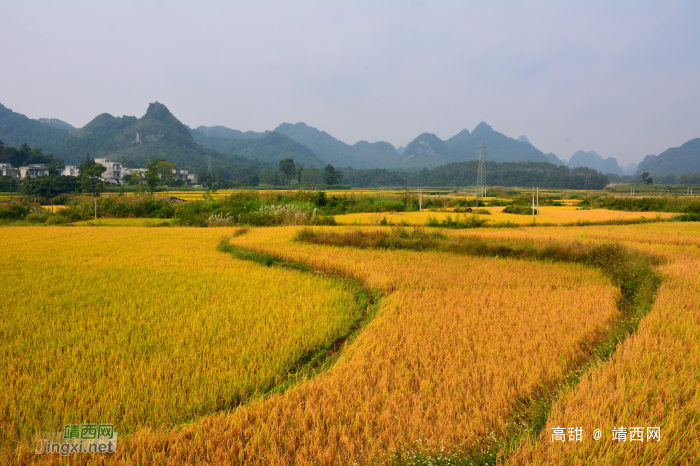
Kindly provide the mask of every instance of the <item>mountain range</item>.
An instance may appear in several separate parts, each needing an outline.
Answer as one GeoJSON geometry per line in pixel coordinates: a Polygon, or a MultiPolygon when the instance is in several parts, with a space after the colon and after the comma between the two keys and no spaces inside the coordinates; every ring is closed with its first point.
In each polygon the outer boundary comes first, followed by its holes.
{"type": "Polygon", "coordinates": [[[320,158],[335,166],[352,166],[356,168],[384,168],[391,165],[400,156],[392,144],[383,141],[372,143],[365,141],[360,141],[351,146],[333,137],[327,133],[302,123],[291,124],[283,123],[273,131],[283,134],[308,147],[320,158]]]}
{"type": "Polygon", "coordinates": [[[534,147],[525,135],[513,140],[483,122],[471,131],[464,129],[454,136],[443,141],[433,133],[422,133],[404,147],[395,148],[391,143],[362,141],[349,145],[325,132],[303,123],[283,123],[271,131],[245,132],[221,126],[199,126],[195,130],[183,124],[161,103],[150,104],[144,117],[99,115],[81,129],[56,118],[33,120],[0,105],[0,138],[7,146],[18,146],[25,142],[32,146],[40,146],[47,152],[63,158],[68,164],[76,164],[87,152],[93,157],[108,156],[120,161],[129,161],[137,164],[152,156],[166,158],[182,168],[201,169],[207,165],[207,155],[222,163],[235,155],[238,161],[256,159],[261,163],[276,165],[283,158],[292,157],[296,163],[321,168],[328,162],[337,167],[418,169],[477,159],[481,142],[486,146],[487,160],[502,162],[535,161],[578,167],[590,167],[600,172],[621,175],[641,172],[678,174],[700,170],[700,138],[691,140],[679,147],[669,149],[658,156],[647,156],[642,162],[621,167],[613,157],[603,158],[594,152],[577,151],[568,162],[552,154],[546,154],[534,147]]]}
{"type": "Polygon", "coordinates": [[[546,155],[535,147],[522,135],[519,141],[494,130],[486,122],[481,122],[471,133],[468,129],[464,129],[454,136],[444,141],[433,134],[423,133],[407,145],[405,150],[401,155],[399,162],[396,166],[407,168],[429,168],[454,162],[473,160],[478,159],[480,144],[484,143],[488,160],[500,162],[506,162],[529,161],[557,163],[561,161],[552,154],[546,155]]]}
{"type": "Polygon", "coordinates": [[[280,133],[268,131],[261,133],[246,132],[248,133],[237,132],[245,137],[225,137],[206,135],[205,131],[210,134],[226,134],[240,136],[235,131],[224,127],[214,127],[219,129],[212,131],[205,127],[200,127],[196,130],[189,130],[195,142],[206,148],[225,154],[236,154],[251,159],[256,159],[266,162],[278,163],[281,159],[292,158],[296,164],[301,164],[307,167],[313,166],[320,168],[325,167],[325,162],[317,157],[315,153],[308,147],[280,133]]]}
{"type": "Polygon", "coordinates": [[[586,152],[579,150],[572,156],[568,163],[569,168],[582,167],[586,167],[594,169],[602,173],[611,173],[621,176],[624,174],[622,169],[620,168],[616,159],[611,157],[604,159],[596,153],[592,151],[586,152]]]}

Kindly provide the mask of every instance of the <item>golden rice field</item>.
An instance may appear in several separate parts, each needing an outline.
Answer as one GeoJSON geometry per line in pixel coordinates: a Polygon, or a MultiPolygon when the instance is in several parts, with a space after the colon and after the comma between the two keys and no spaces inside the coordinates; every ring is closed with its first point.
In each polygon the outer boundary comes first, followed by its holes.
{"type": "Polygon", "coordinates": [[[562,379],[570,368],[587,355],[586,346],[597,339],[618,314],[615,302],[619,292],[599,272],[579,266],[546,264],[504,259],[482,259],[430,252],[343,250],[291,242],[296,228],[255,229],[231,242],[297,260],[316,268],[356,278],[387,293],[378,314],[329,371],[280,395],[257,401],[232,412],[213,415],[181,428],[143,431],[136,434],[115,461],[125,464],[155,459],[166,464],[222,463],[235,464],[347,464],[353,460],[368,461],[393,449],[414,445],[417,439],[431,445],[446,445],[456,449],[468,449],[493,431],[505,430],[516,402],[562,379]]]}
{"type": "MultiPolygon", "coordinates": [[[[568,225],[575,224],[580,221],[594,223],[621,220],[646,219],[669,218],[676,214],[665,212],[638,212],[616,211],[604,209],[580,210],[573,206],[542,206],[538,216],[503,213],[503,207],[486,207],[482,209],[490,211],[492,215],[483,215],[482,219],[487,219],[490,223],[509,222],[521,225],[531,225],[534,217],[536,224],[545,225],[568,225]]],[[[385,217],[387,222],[396,224],[425,225],[429,217],[434,217],[441,221],[449,215],[454,220],[458,214],[451,212],[438,212],[424,211],[418,212],[359,213],[340,215],[335,217],[338,224],[351,225],[378,225],[385,217]]],[[[472,215],[461,213],[460,218],[472,215]]]]}
{"type": "MultiPolygon", "coordinates": [[[[213,381],[224,393],[261,364],[260,380],[275,380],[291,363],[284,355],[300,350],[297,339],[316,347],[341,332],[357,317],[353,297],[332,279],[239,261],[216,250],[216,243],[230,229],[25,227],[0,229],[9,242],[2,256],[11,265],[2,280],[25,292],[12,294],[13,302],[39,303],[36,315],[0,303],[4,315],[14,311],[17,319],[0,324],[2,359],[16,361],[0,379],[24,384],[29,394],[23,398],[14,387],[3,387],[2,411],[19,417],[43,404],[60,411],[52,417],[60,425],[68,411],[82,423],[83,416],[136,413],[125,420],[117,454],[95,457],[34,456],[22,448],[15,458],[19,463],[87,464],[94,460],[114,464],[395,464],[391,451],[410,449],[469,456],[489,437],[507,433],[519,401],[551,389],[590,354],[588,350],[620,315],[615,303],[620,293],[600,271],[577,265],[461,256],[449,253],[340,248],[295,242],[297,227],[255,228],[229,243],[306,264],[314,270],[353,278],[384,293],[377,315],[328,370],[285,391],[226,411],[192,403],[176,383],[213,381]],[[66,334],[42,330],[37,337],[25,330],[49,322],[71,322],[71,313],[81,313],[85,323],[66,334]],[[76,389],[98,383],[110,393],[108,407],[96,408],[76,389]],[[173,405],[180,418],[129,402],[127,394],[137,391],[161,410],[173,405]],[[87,382],[67,370],[90,354],[102,363],[101,369],[78,369],[87,382]],[[188,292],[198,293],[200,313],[192,317],[181,302],[188,292]],[[110,298],[110,285],[123,282],[132,293],[122,299],[110,298]],[[264,348],[259,360],[245,359],[247,366],[233,352],[264,348]],[[143,345],[110,347],[109,341],[130,342],[125,335],[142,337],[143,345]],[[256,328],[254,342],[231,334],[232,329],[256,328]],[[58,378],[49,362],[56,354],[67,355],[58,378]],[[235,289],[214,303],[202,298],[228,286],[235,289]],[[100,304],[105,302],[123,307],[124,323],[100,304]],[[265,290],[254,298],[234,298],[248,289],[265,290]],[[54,397],[53,389],[62,385],[74,396],[54,397]],[[120,260],[101,254],[108,246],[118,249],[120,260]],[[147,302],[134,301],[137,290],[149,290],[147,302]],[[276,309],[285,300],[299,303],[297,309],[276,309]],[[38,288],[49,290],[41,300],[27,292],[38,288]],[[164,345],[163,353],[145,358],[155,345],[164,345]],[[139,355],[130,366],[125,360],[132,351],[139,355]],[[100,276],[91,289],[82,284],[100,276]],[[165,367],[177,366],[171,379],[165,367]],[[63,303],[47,316],[53,302],[63,303]],[[175,285],[177,299],[166,285],[175,285]],[[22,359],[18,346],[30,356],[22,359]],[[22,271],[21,263],[35,272],[22,271]]],[[[451,231],[446,234],[517,240],[597,243],[614,241],[661,258],[663,281],[654,304],[635,334],[622,343],[611,359],[588,370],[579,384],[563,392],[552,408],[544,430],[534,439],[523,438],[504,461],[509,464],[700,464],[700,391],[700,224],[656,223],[652,224],[451,231]],[[609,433],[613,426],[660,426],[660,442],[613,442],[609,433]],[[581,426],[587,435],[581,443],[552,443],[552,426],[581,426]],[[604,431],[600,442],[590,438],[595,427],[604,431]]],[[[217,391],[198,388],[207,401],[217,391]]],[[[332,231],[352,231],[359,227],[341,226],[332,231]]],[[[41,411],[41,423],[52,416],[41,411]]]]}
{"type": "Polygon", "coordinates": [[[127,435],[143,426],[177,425],[234,405],[238,401],[278,383],[295,361],[347,331],[359,315],[354,296],[336,280],[239,261],[215,250],[225,229],[8,227],[0,229],[2,246],[0,276],[4,294],[0,306],[0,464],[9,464],[20,439],[37,431],[61,432],[64,424],[92,422],[113,423],[116,431],[127,435]]]}
{"type": "Polygon", "coordinates": [[[700,224],[651,224],[615,229],[596,227],[589,232],[589,238],[617,239],[637,248],[665,257],[668,262],[660,268],[664,279],[651,312],[643,319],[637,332],[626,341],[609,362],[590,372],[575,389],[567,392],[553,407],[545,428],[536,443],[523,443],[507,461],[511,465],[530,464],[700,464],[700,359],[700,224]],[[552,442],[552,428],[562,426],[581,426],[589,435],[597,428],[604,434],[599,442],[589,439],[579,443],[552,442]],[[632,441],[629,432],[626,442],[613,441],[611,429],[622,427],[660,427],[660,440],[649,442],[632,441]]]}

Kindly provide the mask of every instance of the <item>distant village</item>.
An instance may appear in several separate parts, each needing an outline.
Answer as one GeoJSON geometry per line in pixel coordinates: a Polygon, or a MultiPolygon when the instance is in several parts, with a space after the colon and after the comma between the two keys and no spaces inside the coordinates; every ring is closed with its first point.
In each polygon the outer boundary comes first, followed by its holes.
{"type": "MultiPolygon", "coordinates": [[[[107,158],[95,158],[94,162],[101,165],[106,168],[101,177],[102,181],[108,184],[121,185],[125,184],[125,177],[134,174],[140,174],[142,179],[146,172],[146,168],[123,168],[121,163],[113,161],[107,158]]],[[[31,179],[49,175],[49,167],[44,164],[30,164],[17,168],[12,167],[9,163],[0,163],[0,176],[9,176],[17,180],[31,179]]],[[[187,185],[197,185],[197,175],[186,170],[176,169],[172,170],[176,180],[181,180],[187,185]]],[[[76,177],[80,177],[80,167],[73,165],[66,165],[63,169],[59,170],[59,175],[76,177]]]]}

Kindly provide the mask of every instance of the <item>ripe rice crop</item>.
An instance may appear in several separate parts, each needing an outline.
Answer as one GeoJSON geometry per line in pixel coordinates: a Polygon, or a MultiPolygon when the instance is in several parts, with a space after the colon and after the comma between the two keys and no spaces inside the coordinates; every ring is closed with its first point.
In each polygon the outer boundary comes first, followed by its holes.
{"type": "MultiPolygon", "coordinates": [[[[656,219],[658,214],[661,219],[671,218],[674,214],[666,212],[637,212],[615,211],[602,209],[580,210],[572,206],[557,207],[553,206],[540,207],[540,215],[534,217],[537,225],[567,225],[579,222],[587,222],[594,223],[621,220],[621,222],[638,219],[656,219]]],[[[392,224],[425,225],[429,217],[434,217],[440,221],[445,220],[448,215],[455,219],[455,213],[449,212],[436,212],[424,211],[418,212],[365,213],[339,215],[335,217],[337,224],[354,225],[380,225],[383,219],[392,224]]],[[[502,222],[509,222],[521,225],[529,225],[533,223],[533,216],[502,213],[503,207],[479,207],[492,213],[488,216],[483,217],[488,220],[487,225],[502,222]]],[[[461,214],[463,219],[466,214],[461,214]]]]}
{"type": "Polygon", "coordinates": [[[144,426],[172,426],[230,407],[278,383],[296,361],[347,332],[359,315],[354,296],[336,280],[288,270],[268,268],[236,259],[215,250],[223,232],[234,233],[230,229],[42,227],[0,228],[2,243],[0,279],[4,289],[0,306],[0,464],[13,463],[18,440],[40,431],[61,432],[64,424],[94,422],[114,424],[120,438],[144,426]]]}
{"type": "MultiPolygon", "coordinates": [[[[464,257],[444,252],[383,251],[302,244],[292,240],[301,228],[252,229],[230,241],[234,244],[301,262],[316,270],[353,277],[386,293],[378,314],[328,371],[281,394],[255,400],[232,411],[214,413],[188,425],[144,427],[122,443],[116,456],[95,457],[100,461],[121,464],[303,464],[398,463],[391,451],[405,451],[400,464],[412,464],[412,449],[459,460],[479,453],[485,442],[510,432],[519,402],[557,385],[580,360],[588,358],[590,345],[608,330],[610,321],[620,316],[614,304],[620,293],[597,271],[579,266],[489,258],[464,257]]],[[[533,442],[526,438],[506,461],[512,464],[697,464],[700,397],[697,387],[700,347],[700,322],[697,318],[700,256],[700,224],[657,223],[640,225],[442,231],[449,237],[473,237],[504,242],[550,241],[593,243],[614,241],[661,258],[665,278],[650,313],[642,320],[638,331],[623,343],[611,359],[588,370],[579,385],[567,391],[553,407],[545,429],[533,442]],[[551,426],[580,425],[607,430],[616,425],[657,425],[661,427],[661,443],[645,445],[609,442],[552,445],[551,426]]],[[[316,231],[347,232],[358,228],[335,227],[316,231]]],[[[44,455],[40,460],[56,463],[69,461],[44,455]]],[[[18,458],[22,464],[37,460],[27,453],[18,458]]],[[[92,462],[91,458],[73,456],[69,462],[92,462]]],[[[153,234],[188,229],[149,229],[153,234]]]]}
{"type": "MultiPolygon", "coordinates": [[[[642,322],[637,332],[623,344],[610,361],[589,372],[576,388],[566,392],[553,407],[545,427],[534,444],[526,441],[509,457],[508,464],[700,464],[700,392],[698,385],[700,374],[700,224],[673,226],[648,225],[611,231],[608,235],[623,238],[638,247],[665,256],[669,262],[660,269],[665,278],[649,315],[642,322]],[[585,435],[582,442],[552,442],[553,427],[581,427],[585,435]],[[660,427],[660,441],[647,442],[646,427],[660,427]],[[630,427],[644,427],[643,441],[632,440],[630,427]],[[622,427],[629,431],[624,440],[613,440],[612,430],[622,427]],[[595,429],[601,429],[601,440],[596,440],[591,437],[595,429]]],[[[605,235],[603,231],[593,231],[594,235],[605,235]]]]}
{"type": "Polygon", "coordinates": [[[232,412],[209,416],[196,423],[176,429],[140,431],[113,460],[124,464],[157,461],[167,464],[221,463],[240,464],[348,464],[354,460],[365,461],[420,440],[431,447],[473,451],[490,432],[506,430],[511,412],[517,401],[532,395],[563,378],[565,373],[580,360],[618,314],[615,303],[619,293],[601,273],[581,266],[531,262],[508,259],[463,257],[448,253],[343,249],[292,242],[296,228],[252,229],[230,242],[305,263],[312,268],[356,278],[387,293],[378,314],[329,371],[276,396],[255,401],[232,412]]]}

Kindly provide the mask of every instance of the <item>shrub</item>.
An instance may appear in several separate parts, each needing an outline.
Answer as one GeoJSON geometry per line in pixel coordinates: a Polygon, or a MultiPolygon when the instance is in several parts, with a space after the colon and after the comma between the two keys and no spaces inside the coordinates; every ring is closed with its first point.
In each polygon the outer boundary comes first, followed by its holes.
{"type": "Polygon", "coordinates": [[[431,227],[439,227],[453,229],[460,229],[477,228],[485,226],[490,221],[487,219],[482,219],[478,214],[474,214],[463,219],[458,214],[454,220],[453,220],[451,216],[447,215],[445,220],[439,221],[435,216],[428,216],[426,226],[431,227]]]}
{"type": "Polygon", "coordinates": [[[12,203],[5,206],[0,207],[0,219],[11,220],[20,220],[24,218],[29,212],[29,207],[18,203],[12,203]]]}
{"type": "Polygon", "coordinates": [[[26,222],[31,223],[45,223],[50,217],[51,216],[46,213],[29,213],[26,217],[26,222]]]}

